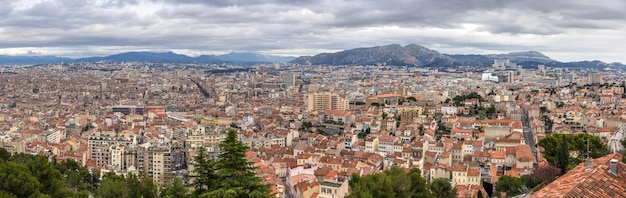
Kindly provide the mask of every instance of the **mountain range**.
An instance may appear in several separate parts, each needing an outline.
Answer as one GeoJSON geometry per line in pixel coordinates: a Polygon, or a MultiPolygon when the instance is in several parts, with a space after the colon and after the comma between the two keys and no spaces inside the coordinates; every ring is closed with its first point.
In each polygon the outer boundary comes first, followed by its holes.
{"type": "Polygon", "coordinates": [[[601,61],[590,61],[562,62],[554,60],[543,54],[536,51],[516,52],[505,54],[465,55],[461,55],[443,54],[433,50],[414,44],[403,46],[396,44],[371,47],[367,48],[358,48],[332,53],[324,53],[312,56],[302,56],[290,62],[305,65],[386,65],[409,66],[436,67],[469,66],[489,66],[493,64],[494,60],[507,59],[514,63],[526,68],[536,68],[540,65],[544,65],[548,67],[591,68],[598,69],[604,69],[608,67],[616,69],[626,69],[625,65],[621,63],[605,63],[601,61]]]}
{"type": "Polygon", "coordinates": [[[39,64],[83,62],[145,62],[168,63],[240,63],[245,64],[286,62],[303,65],[384,65],[407,66],[434,67],[479,66],[489,66],[493,64],[494,60],[507,59],[525,68],[537,68],[539,64],[549,67],[584,68],[603,69],[607,68],[620,69],[626,69],[626,65],[619,63],[606,63],[598,60],[590,61],[564,62],[557,61],[537,51],[515,52],[504,54],[475,54],[465,55],[443,54],[419,45],[412,44],[404,46],[396,44],[392,45],[358,48],[332,53],[323,53],[312,56],[293,57],[289,56],[275,56],[256,53],[232,53],[220,55],[203,55],[195,57],[169,52],[162,53],[158,52],[129,52],[102,57],[91,57],[74,59],[54,56],[6,56],[0,55],[0,65],[25,64],[39,64]]]}
{"type": "Polygon", "coordinates": [[[272,63],[287,62],[295,59],[295,57],[287,56],[275,56],[257,53],[232,53],[220,55],[203,55],[196,57],[191,57],[186,55],[178,54],[171,52],[162,53],[156,52],[128,52],[102,57],[90,57],[74,59],[62,57],[50,56],[10,56],[0,55],[0,65],[25,64],[44,64],[82,62],[145,62],[168,63],[272,63]]]}

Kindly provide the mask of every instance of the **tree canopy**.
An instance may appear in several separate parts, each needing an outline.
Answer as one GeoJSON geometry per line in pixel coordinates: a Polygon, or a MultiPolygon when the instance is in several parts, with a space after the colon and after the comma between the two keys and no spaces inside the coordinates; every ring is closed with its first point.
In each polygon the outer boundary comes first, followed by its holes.
{"type": "Polygon", "coordinates": [[[459,95],[455,96],[452,100],[453,100],[455,105],[457,106],[461,106],[463,101],[465,101],[467,99],[471,99],[476,98],[480,100],[478,101],[482,100],[482,96],[475,92],[471,92],[470,94],[466,95],[459,95]]]}
{"type": "Polygon", "coordinates": [[[524,175],[520,177],[512,177],[507,175],[503,175],[505,176],[500,177],[496,183],[496,193],[506,192],[507,196],[513,196],[528,192],[532,188],[538,185],[540,183],[536,179],[528,175],[524,175]]]}
{"type": "Polygon", "coordinates": [[[574,134],[552,134],[539,141],[538,145],[544,148],[545,150],[543,154],[545,158],[549,163],[551,165],[561,169],[562,173],[574,167],[578,164],[584,161],[587,156],[587,139],[590,152],[589,154],[592,159],[606,155],[610,152],[608,147],[603,143],[599,137],[586,134],[572,135],[574,134]]]}
{"type": "Polygon", "coordinates": [[[47,157],[24,154],[11,155],[4,148],[0,148],[0,197],[88,197],[88,190],[94,189],[98,181],[85,167],[81,167],[75,161],[65,161],[58,163],[50,163],[47,157]]]}
{"type": "Polygon", "coordinates": [[[392,198],[399,197],[403,198],[442,197],[456,197],[456,189],[451,186],[448,180],[436,180],[430,184],[426,184],[426,180],[421,175],[421,171],[418,169],[413,169],[406,173],[401,169],[396,166],[381,173],[369,175],[362,177],[355,174],[349,182],[351,194],[347,197],[356,198],[372,198],[387,197],[392,198]]]}

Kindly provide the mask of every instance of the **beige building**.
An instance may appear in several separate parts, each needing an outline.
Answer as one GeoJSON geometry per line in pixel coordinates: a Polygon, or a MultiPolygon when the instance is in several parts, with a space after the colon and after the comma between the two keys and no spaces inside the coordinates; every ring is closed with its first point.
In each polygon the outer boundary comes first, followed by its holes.
{"type": "Polygon", "coordinates": [[[342,198],[348,195],[349,191],[349,187],[348,182],[322,182],[320,186],[320,191],[319,198],[342,198]]]}
{"type": "Polygon", "coordinates": [[[349,100],[342,97],[335,93],[329,92],[318,92],[314,93],[309,93],[307,100],[307,111],[324,110],[347,110],[349,107],[349,100]]]}
{"type": "Polygon", "coordinates": [[[127,147],[133,147],[137,144],[137,140],[135,134],[126,133],[104,132],[96,132],[88,138],[89,154],[88,158],[94,159],[97,166],[103,166],[111,164],[111,145],[123,145],[127,147]]]}
{"type": "Polygon", "coordinates": [[[597,73],[593,73],[588,75],[588,83],[591,84],[603,84],[604,82],[602,74],[597,73]]]}

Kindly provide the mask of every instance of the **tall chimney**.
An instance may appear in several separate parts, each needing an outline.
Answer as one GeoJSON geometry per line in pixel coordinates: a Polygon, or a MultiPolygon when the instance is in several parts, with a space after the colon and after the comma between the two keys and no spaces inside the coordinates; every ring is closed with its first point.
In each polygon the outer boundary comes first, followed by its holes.
{"type": "Polygon", "coordinates": [[[585,171],[588,171],[593,169],[593,159],[589,157],[587,157],[585,161],[585,171]]]}
{"type": "Polygon", "coordinates": [[[615,175],[618,176],[618,160],[616,159],[611,159],[610,162],[610,172],[615,175]]]}

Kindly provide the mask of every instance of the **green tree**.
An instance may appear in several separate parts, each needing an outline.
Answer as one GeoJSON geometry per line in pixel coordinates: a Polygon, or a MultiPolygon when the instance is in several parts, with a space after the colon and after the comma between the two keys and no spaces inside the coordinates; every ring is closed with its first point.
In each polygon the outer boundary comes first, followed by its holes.
{"type": "Polygon", "coordinates": [[[569,167],[570,157],[569,148],[566,142],[560,142],[556,145],[559,145],[555,148],[557,149],[555,158],[555,166],[561,170],[561,174],[563,174],[569,170],[568,165],[569,167]]]}
{"type": "Polygon", "coordinates": [[[161,191],[161,198],[183,198],[188,196],[188,190],[187,186],[185,186],[180,178],[176,177],[175,177],[173,181],[167,186],[163,189],[161,191]]]}
{"type": "Polygon", "coordinates": [[[30,160],[26,162],[26,166],[30,169],[31,173],[37,178],[41,185],[39,190],[42,194],[46,194],[55,197],[69,197],[73,196],[73,192],[65,187],[64,179],[60,172],[52,166],[49,162],[47,157],[41,156],[33,156],[30,160]]]}
{"type": "Polygon", "coordinates": [[[524,184],[521,180],[520,178],[512,177],[507,175],[503,175],[505,176],[500,177],[496,183],[496,191],[499,195],[500,192],[506,192],[507,196],[512,196],[517,195],[522,193],[521,191],[521,187],[525,185],[524,184]]]}
{"type": "Polygon", "coordinates": [[[151,179],[145,178],[140,182],[142,183],[141,192],[143,198],[154,198],[158,197],[158,189],[153,180],[151,179]]]}
{"type": "Polygon", "coordinates": [[[126,191],[128,188],[125,187],[125,180],[123,177],[116,175],[113,173],[108,173],[108,174],[104,176],[102,181],[100,185],[97,189],[95,193],[95,197],[100,198],[115,198],[124,197],[128,194],[126,191]]]}
{"type": "Polygon", "coordinates": [[[428,187],[433,195],[437,198],[452,198],[456,197],[456,188],[451,186],[451,185],[448,179],[438,178],[431,182],[428,186],[428,187]]]}
{"type": "Polygon", "coordinates": [[[0,194],[7,194],[8,197],[14,196],[17,197],[28,197],[39,192],[40,184],[36,177],[32,175],[26,166],[13,162],[8,162],[0,161],[0,190],[5,192],[0,194]]]}
{"type": "Polygon", "coordinates": [[[0,148],[0,158],[1,160],[5,160],[6,161],[11,159],[11,153],[9,153],[6,149],[2,148],[0,148]]]}
{"type": "Polygon", "coordinates": [[[137,176],[137,175],[130,173],[132,174],[128,174],[126,178],[124,178],[125,188],[126,186],[127,190],[125,193],[125,196],[130,197],[142,197],[143,193],[142,191],[142,187],[143,187],[141,182],[137,176]]]}
{"type": "Polygon", "coordinates": [[[407,174],[400,168],[394,167],[381,173],[361,177],[358,175],[354,174],[349,182],[350,190],[351,194],[347,197],[359,198],[365,197],[367,198],[390,197],[411,197],[428,198],[433,196],[428,190],[425,179],[421,177],[420,170],[418,169],[413,169],[407,174]]]}
{"type": "Polygon", "coordinates": [[[207,191],[208,191],[210,186],[215,186],[214,182],[216,177],[215,173],[214,162],[208,159],[207,156],[206,150],[204,147],[200,147],[197,154],[190,163],[193,167],[193,172],[187,176],[192,181],[191,185],[194,190],[194,195],[198,196],[207,191]]]}
{"type": "Polygon", "coordinates": [[[261,179],[256,176],[255,169],[252,164],[246,158],[245,153],[248,148],[246,145],[239,141],[237,132],[233,130],[228,130],[226,139],[220,144],[220,153],[215,161],[206,158],[204,151],[200,150],[193,162],[195,170],[191,177],[194,179],[192,185],[199,188],[194,192],[201,197],[207,197],[211,198],[216,197],[239,197],[243,198],[250,197],[270,197],[270,185],[261,184],[261,179]]]}
{"type": "Polygon", "coordinates": [[[606,155],[610,152],[607,146],[603,143],[599,137],[586,134],[573,135],[571,134],[552,134],[539,141],[538,145],[545,149],[543,155],[550,165],[555,166],[563,171],[563,173],[572,168],[576,165],[584,161],[588,154],[592,159],[606,155]],[[587,154],[587,143],[590,151],[591,153],[587,154]]]}

